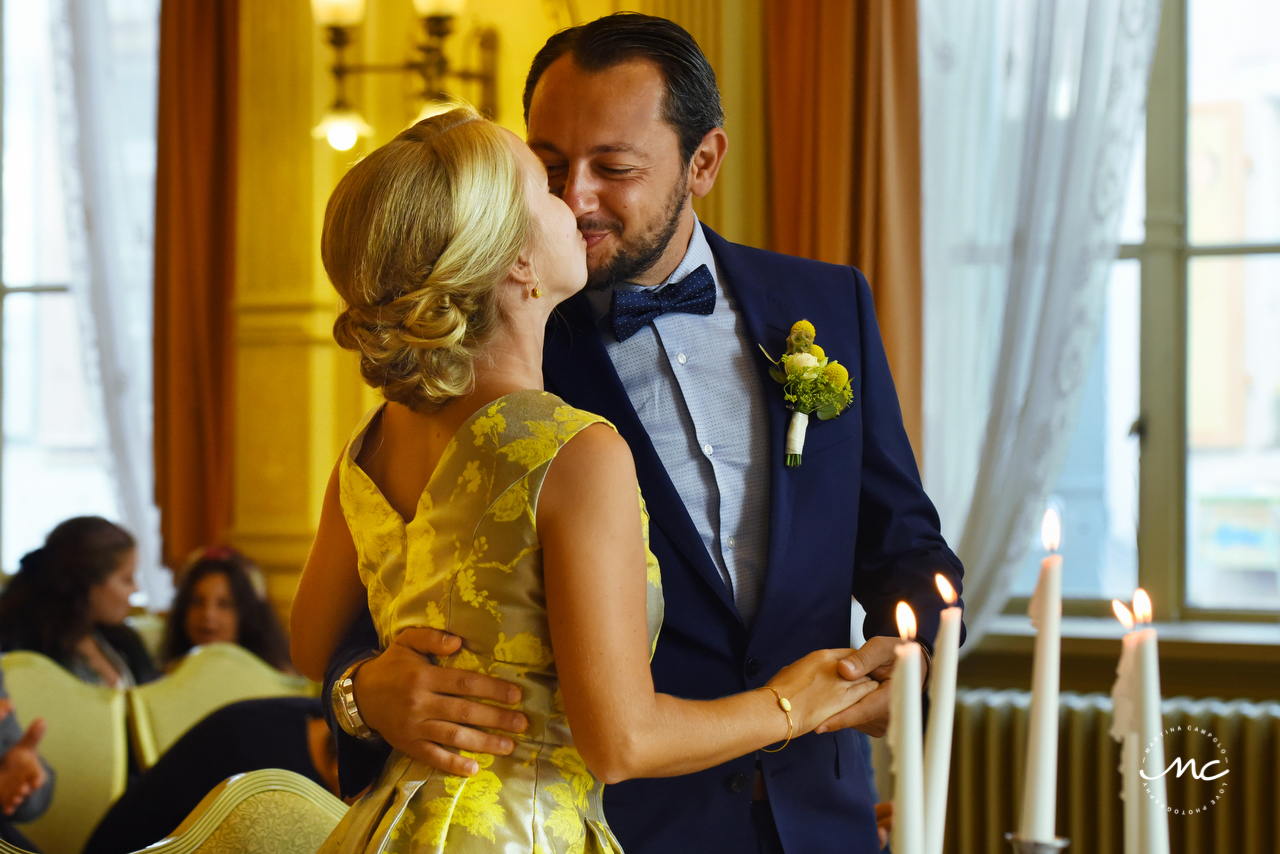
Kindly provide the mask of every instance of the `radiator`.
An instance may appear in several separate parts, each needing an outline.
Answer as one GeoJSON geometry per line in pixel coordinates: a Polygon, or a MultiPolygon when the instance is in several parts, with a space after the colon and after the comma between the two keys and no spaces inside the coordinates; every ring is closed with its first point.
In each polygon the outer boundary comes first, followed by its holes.
{"type": "MultiPolygon", "coordinates": [[[[1166,774],[1169,807],[1178,813],[1168,815],[1172,854],[1280,854],[1280,704],[1176,698],[1164,701],[1166,763],[1182,758],[1185,774],[1166,774]],[[1203,777],[1229,771],[1216,781],[1193,777],[1186,763],[1193,758],[1203,777]],[[1221,764],[1203,770],[1213,758],[1221,764]]],[[[1029,700],[1027,692],[977,689],[958,691],[945,845],[946,854],[1010,854],[1003,834],[1016,828],[1020,805],[1029,700]]],[[[1070,840],[1069,854],[1124,854],[1119,745],[1110,738],[1111,702],[1108,696],[1062,693],[1060,706],[1057,829],[1070,840]]]]}

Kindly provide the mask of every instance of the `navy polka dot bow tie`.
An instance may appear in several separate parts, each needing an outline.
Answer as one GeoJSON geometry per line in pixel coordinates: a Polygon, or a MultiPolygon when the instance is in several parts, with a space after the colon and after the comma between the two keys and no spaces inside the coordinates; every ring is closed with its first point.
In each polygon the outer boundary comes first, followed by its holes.
{"type": "Polygon", "coordinates": [[[701,265],[680,282],[672,283],[657,291],[624,292],[615,290],[612,296],[612,320],[616,338],[620,343],[636,333],[645,325],[665,313],[674,311],[702,315],[710,315],[714,309],[716,298],[714,280],[706,265],[701,265]]]}

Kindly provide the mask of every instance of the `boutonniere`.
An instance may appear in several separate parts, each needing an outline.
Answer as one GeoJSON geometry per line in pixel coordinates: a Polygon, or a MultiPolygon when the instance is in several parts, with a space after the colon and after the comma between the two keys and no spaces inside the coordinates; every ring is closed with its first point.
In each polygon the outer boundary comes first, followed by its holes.
{"type": "Polygon", "coordinates": [[[785,443],[785,466],[796,467],[801,464],[804,441],[810,414],[816,414],[821,421],[836,418],[852,402],[853,396],[847,369],[834,360],[828,359],[821,347],[814,343],[816,329],[808,320],[800,320],[793,325],[787,340],[787,349],[780,359],[774,360],[761,345],[761,350],[775,367],[769,375],[783,385],[784,398],[793,413],[785,443]]]}

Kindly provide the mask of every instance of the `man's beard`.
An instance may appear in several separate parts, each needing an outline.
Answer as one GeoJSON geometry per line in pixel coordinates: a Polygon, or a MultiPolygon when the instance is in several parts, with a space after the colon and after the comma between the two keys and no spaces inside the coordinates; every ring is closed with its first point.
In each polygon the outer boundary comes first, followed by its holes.
{"type": "MultiPolygon", "coordinates": [[[[607,224],[607,228],[619,236],[619,245],[612,258],[602,264],[594,270],[589,269],[586,290],[611,290],[618,285],[633,282],[658,263],[678,230],[680,219],[687,195],[687,177],[682,175],[680,180],[673,188],[661,226],[647,235],[640,235],[633,246],[623,242],[620,223],[612,222],[607,224]]],[[[597,228],[601,224],[587,220],[579,224],[597,228]]]]}

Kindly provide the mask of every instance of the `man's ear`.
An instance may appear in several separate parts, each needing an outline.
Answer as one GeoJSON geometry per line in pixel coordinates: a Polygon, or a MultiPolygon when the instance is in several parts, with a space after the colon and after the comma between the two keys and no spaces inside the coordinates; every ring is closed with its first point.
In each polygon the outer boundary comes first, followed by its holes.
{"type": "Polygon", "coordinates": [[[688,184],[690,191],[695,198],[702,198],[711,191],[727,150],[728,143],[727,136],[722,128],[713,128],[703,138],[692,156],[689,167],[688,184]]]}

